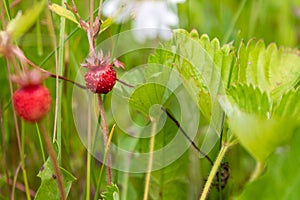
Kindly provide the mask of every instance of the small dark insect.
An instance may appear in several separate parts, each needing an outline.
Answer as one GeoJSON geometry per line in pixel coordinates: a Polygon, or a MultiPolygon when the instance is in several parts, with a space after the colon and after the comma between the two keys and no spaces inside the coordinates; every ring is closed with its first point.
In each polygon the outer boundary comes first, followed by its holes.
{"type": "Polygon", "coordinates": [[[230,174],[229,163],[227,162],[222,162],[220,168],[221,166],[221,174],[220,171],[217,172],[215,177],[214,179],[214,183],[212,184],[219,192],[220,188],[222,191],[225,187],[229,178],[230,174]]]}
{"type": "Polygon", "coordinates": [[[57,178],[55,174],[52,174],[52,178],[55,179],[57,178]]]}

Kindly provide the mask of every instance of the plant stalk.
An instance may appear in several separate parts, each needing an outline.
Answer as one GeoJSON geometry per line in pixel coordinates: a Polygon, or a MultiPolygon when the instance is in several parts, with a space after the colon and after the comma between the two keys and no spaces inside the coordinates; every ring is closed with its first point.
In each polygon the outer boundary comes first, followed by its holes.
{"type": "Polygon", "coordinates": [[[148,200],[150,184],[151,175],[153,163],[153,155],[155,140],[155,136],[157,125],[157,123],[155,119],[154,118],[151,133],[151,135],[149,147],[149,153],[150,151],[148,166],[146,177],[145,184],[144,192],[144,196],[143,200],[148,200]]]}
{"type": "MultiPolygon", "coordinates": [[[[87,164],[86,177],[87,175],[86,182],[86,200],[90,200],[90,196],[91,180],[91,153],[88,151],[91,151],[91,140],[92,142],[91,135],[91,106],[88,106],[88,126],[87,130],[88,138],[87,158],[87,164]]],[[[89,96],[88,95],[90,101],[90,94],[89,96]]]]}
{"type": "MultiPolygon", "coordinates": [[[[103,104],[103,102],[101,94],[99,94],[98,97],[99,104],[101,117],[101,122],[103,131],[104,141],[104,147],[108,146],[107,145],[108,139],[108,130],[106,121],[105,112],[103,104]]],[[[111,158],[110,153],[108,148],[107,153],[107,157],[106,161],[104,161],[106,166],[107,180],[108,185],[111,185],[112,182],[111,177],[111,170],[110,166],[111,162],[111,158]]]]}
{"type": "Polygon", "coordinates": [[[224,156],[230,146],[229,144],[223,143],[221,150],[220,150],[218,155],[209,175],[206,184],[205,182],[205,186],[201,195],[200,200],[205,200],[207,198],[210,188],[218,170],[224,156]]]}

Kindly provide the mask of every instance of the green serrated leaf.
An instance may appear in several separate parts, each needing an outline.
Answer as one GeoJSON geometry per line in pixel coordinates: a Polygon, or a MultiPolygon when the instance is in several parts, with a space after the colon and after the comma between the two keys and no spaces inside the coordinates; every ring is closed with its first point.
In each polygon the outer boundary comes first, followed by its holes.
{"type": "Polygon", "coordinates": [[[119,194],[119,190],[117,185],[115,184],[111,184],[113,185],[107,185],[105,190],[106,191],[102,192],[101,196],[103,199],[104,200],[118,200],[120,199],[119,194]]]}
{"type": "Polygon", "coordinates": [[[237,66],[239,70],[238,82],[248,84],[252,84],[269,93],[270,93],[272,98],[278,98],[289,89],[295,86],[299,80],[300,72],[300,60],[299,53],[295,48],[295,50],[288,48],[277,48],[276,44],[272,43],[266,47],[264,42],[262,40],[256,41],[255,39],[251,39],[246,46],[243,42],[242,42],[239,49],[237,66]]]}
{"type": "Polygon", "coordinates": [[[69,10],[57,4],[54,3],[48,6],[48,8],[52,11],[56,13],[56,14],[69,20],[73,22],[78,25],[80,25],[74,14],[69,10]]]}
{"type": "Polygon", "coordinates": [[[292,89],[290,90],[281,97],[281,99],[276,102],[274,106],[273,113],[274,111],[273,115],[279,116],[290,119],[291,121],[298,122],[300,119],[300,114],[299,116],[300,110],[300,100],[299,102],[300,96],[300,88],[297,88],[297,90],[292,89]]]}
{"type": "MultiPolygon", "coordinates": [[[[49,157],[42,167],[38,175],[38,177],[40,177],[42,181],[40,186],[35,197],[35,200],[41,200],[48,199],[59,200],[60,198],[60,193],[59,191],[54,168],[50,159],[49,157]]],[[[63,177],[63,183],[66,195],[68,195],[69,192],[71,187],[72,182],[77,179],[71,174],[71,173],[64,169],[60,167],[61,172],[63,177]]]]}
{"type": "MultiPolygon", "coordinates": [[[[243,147],[260,163],[264,163],[268,156],[279,146],[288,141],[293,134],[299,121],[293,120],[293,115],[291,115],[294,109],[298,110],[300,109],[300,105],[293,108],[285,101],[286,97],[282,98],[282,103],[272,102],[266,92],[262,92],[259,88],[250,85],[238,85],[230,89],[227,96],[220,96],[220,102],[224,110],[228,117],[228,123],[229,127],[237,136],[243,147]],[[282,113],[283,109],[287,112],[284,116],[282,113]],[[277,103],[279,106],[274,107],[277,103]]],[[[297,92],[292,92],[292,94],[288,93],[287,97],[292,98],[288,101],[294,101],[299,97],[297,92]]]]}
{"type": "Polygon", "coordinates": [[[190,33],[181,29],[174,31],[173,43],[169,44],[165,43],[163,47],[164,51],[159,50],[148,60],[171,67],[175,67],[183,78],[183,81],[186,87],[189,91],[192,97],[197,103],[205,118],[214,121],[216,125],[220,121],[221,111],[216,103],[217,93],[224,93],[226,88],[233,77],[238,77],[232,73],[237,73],[236,70],[232,70],[232,66],[234,63],[234,53],[231,45],[225,45],[221,47],[219,40],[215,39],[211,41],[206,33],[199,38],[199,34],[194,30],[190,33]],[[214,119],[211,119],[212,113],[214,113],[214,119]]]}
{"type": "Polygon", "coordinates": [[[47,0],[43,0],[33,5],[33,7],[27,10],[23,15],[19,12],[15,18],[13,19],[8,23],[6,31],[7,31],[12,34],[12,39],[16,39],[20,37],[22,35],[29,30],[30,27],[34,24],[38,17],[41,12],[42,12],[46,5],[47,0]]]}

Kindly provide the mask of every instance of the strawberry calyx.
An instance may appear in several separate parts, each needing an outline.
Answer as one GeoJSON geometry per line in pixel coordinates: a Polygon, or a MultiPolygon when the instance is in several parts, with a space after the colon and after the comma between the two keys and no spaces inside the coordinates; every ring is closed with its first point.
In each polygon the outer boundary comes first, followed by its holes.
{"type": "Polygon", "coordinates": [[[45,79],[49,77],[49,74],[45,73],[42,73],[40,70],[34,69],[30,70],[23,71],[16,75],[12,75],[11,78],[12,81],[16,83],[22,87],[24,87],[32,85],[40,85],[45,79]]]}

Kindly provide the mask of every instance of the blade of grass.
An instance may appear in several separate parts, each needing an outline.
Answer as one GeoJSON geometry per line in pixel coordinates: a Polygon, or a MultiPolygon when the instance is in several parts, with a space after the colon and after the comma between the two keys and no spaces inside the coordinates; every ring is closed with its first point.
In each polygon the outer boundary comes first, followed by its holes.
{"type": "Polygon", "coordinates": [[[9,22],[11,19],[11,15],[9,7],[9,1],[7,0],[3,0],[3,4],[7,15],[9,22]]]}
{"type": "Polygon", "coordinates": [[[37,122],[36,124],[36,128],[38,135],[39,142],[41,150],[43,161],[44,164],[46,161],[45,155],[44,151],[43,144],[40,131],[37,122]]]}
{"type": "MultiPolygon", "coordinates": [[[[58,162],[61,163],[61,154],[60,156],[61,151],[61,147],[62,141],[61,143],[62,137],[61,132],[62,128],[61,125],[61,121],[62,93],[62,82],[59,81],[59,76],[63,76],[64,56],[64,45],[65,25],[65,19],[64,17],[60,17],[60,25],[59,30],[60,28],[59,39],[58,60],[58,62],[56,66],[56,98],[55,115],[55,119],[54,132],[53,141],[57,140],[58,147],[59,153],[58,158],[58,162]]],[[[62,0],[61,3],[63,7],[65,7],[64,0],[62,0]]]]}
{"type": "Polygon", "coordinates": [[[21,124],[21,159],[23,175],[24,182],[25,186],[26,196],[28,200],[32,199],[31,198],[30,193],[28,180],[27,175],[25,161],[25,146],[24,142],[25,142],[24,138],[25,132],[24,122],[22,119],[21,124]]]}
{"type": "Polygon", "coordinates": [[[229,39],[233,32],[234,27],[242,12],[243,8],[244,8],[247,1],[248,0],[243,0],[240,4],[238,10],[235,15],[228,29],[228,31],[227,31],[223,40],[223,44],[227,43],[229,39]]]}
{"type": "Polygon", "coordinates": [[[154,118],[151,131],[151,135],[149,147],[149,151],[150,155],[149,156],[148,167],[146,176],[144,192],[144,200],[148,200],[149,194],[150,182],[152,169],[153,161],[153,155],[155,140],[155,136],[157,125],[157,123],[155,119],[154,118]]]}
{"type": "MultiPolygon", "coordinates": [[[[89,152],[91,149],[91,125],[91,106],[88,106],[88,128],[87,132],[88,136],[88,140],[87,157],[87,161],[86,180],[86,200],[90,200],[90,191],[91,173],[91,153],[89,152]]],[[[90,95],[89,96],[89,102],[91,102],[90,95]]]]}
{"type": "Polygon", "coordinates": [[[11,200],[12,200],[16,199],[14,197],[16,185],[18,175],[22,165],[22,163],[20,162],[16,170],[14,175],[14,179],[12,185],[12,189],[11,200]]]}

